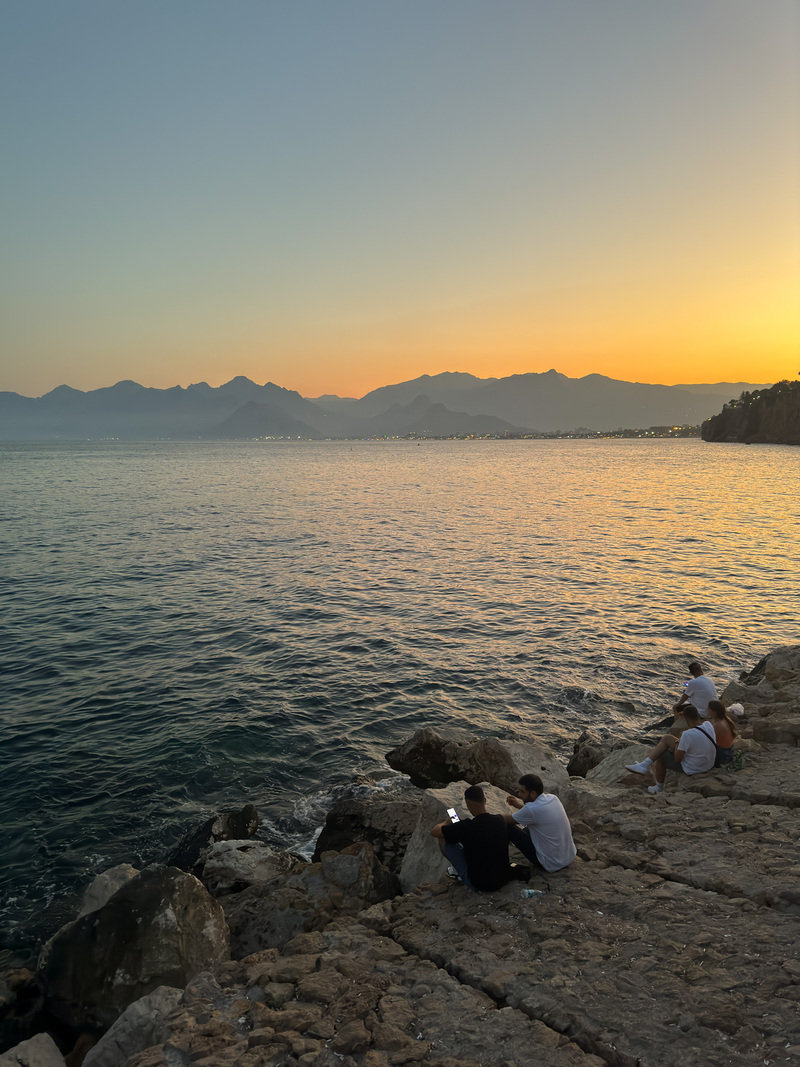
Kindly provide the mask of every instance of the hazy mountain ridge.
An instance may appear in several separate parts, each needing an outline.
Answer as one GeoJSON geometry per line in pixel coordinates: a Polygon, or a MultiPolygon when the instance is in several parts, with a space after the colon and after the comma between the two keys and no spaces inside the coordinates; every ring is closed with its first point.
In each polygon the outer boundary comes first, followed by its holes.
{"type": "Polygon", "coordinates": [[[326,437],[437,436],[567,431],[582,427],[600,431],[628,427],[699,424],[730,402],[732,393],[761,388],[746,383],[707,385],[680,387],[630,383],[595,374],[573,380],[555,370],[484,379],[462,372],[448,372],[381,387],[356,400],[327,395],[313,400],[270,382],[259,385],[240,375],[217,388],[203,382],[157,390],[126,379],[112,386],[85,392],[63,385],[36,399],[9,392],[0,393],[0,438],[8,440],[87,439],[247,439],[255,437],[326,437]]]}
{"type": "Polygon", "coordinates": [[[338,401],[335,406],[336,412],[375,417],[393,403],[406,404],[422,392],[433,402],[470,414],[492,415],[514,425],[532,427],[541,432],[567,431],[582,427],[598,430],[659,425],[698,425],[742,389],[737,384],[731,393],[725,383],[720,383],[718,393],[714,385],[700,385],[689,388],[625,382],[594,374],[574,380],[554,370],[543,373],[528,373],[499,378],[481,379],[462,373],[421,377],[375,390],[352,402],[338,401]]]}

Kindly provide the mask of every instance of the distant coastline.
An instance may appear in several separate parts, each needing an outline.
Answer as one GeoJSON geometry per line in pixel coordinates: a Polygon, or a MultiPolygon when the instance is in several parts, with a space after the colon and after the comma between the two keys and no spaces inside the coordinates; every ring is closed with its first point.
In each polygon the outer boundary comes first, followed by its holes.
{"type": "Polygon", "coordinates": [[[739,398],[726,403],[721,412],[705,421],[702,426],[702,438],[707,441],[752,444],[769,444],[800,445],[800,381],[782,381],[770,388],[752,391],[743,391],[739,398]]]}
{"type": "Polygon", "coordinates": [[[498,379],[480,379],[469,374],[453,373],[427,376],[375,390],[358,399],[327,396],[312,400],[272,383],[260,385],[240,376],[215,389],[205,383],[154,390],[126,380],[111,387],[85,392],[63,385],[37,399],[0,391],[0,440],[146,440],[371,439],[492,439],[630,437],[699,437],[701,423],[728,404],[736,391],[759,388],[745,383],[685,386],[649,385],[620,381],[595,374],[574,380],[553,370],[498,379]]]}

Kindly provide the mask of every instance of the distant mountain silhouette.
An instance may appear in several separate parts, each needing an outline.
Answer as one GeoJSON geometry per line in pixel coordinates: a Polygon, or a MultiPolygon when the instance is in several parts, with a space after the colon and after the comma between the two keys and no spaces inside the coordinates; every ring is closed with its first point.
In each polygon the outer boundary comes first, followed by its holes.
{"type": "Polygon", "coordinates": [[[307,423],[293,417],[282,408],[249,400],[221,423],[199,435],[209,439],[236,440],[271,437],[317,439],[322,436],[307,423]]]}
{"type": "Polygon", "coordinates": [[[261,386],[240,375],[216,389],[204,382],[155,390],[126,379],[110,387],[85,392],[63,385],[36,399],[9,392],[0,393],[0,440],[65,439],[245,439],[255,437],[340,438],[382,436],[437,436],[569,431],[582,427],[600,431],[628,427],[698,424],[720,409],[736,393],[761,387],[738,383],[734,386],[697,385],[682,388],[622,382],[596,374],[573,380],[554,370],[485,380],[466,373],[445,373],[383,387],[356,399],[327,396],[313,400],[269,382],[261,386]]]}
{"type": "Polygon", "coordinates": [[[371,431],[375,436],[408,436],[496,435],[519,432],[521,429],[493,416],[477,415],[452,411],[439,403],[433,403],[426,395],[419,395],[410,404],[404,405],[395,404],[381,414],[369,420],[371,431]]]}
{"type": "Polygon", "coordinates": [[[468,374],[452,373],[428,376],[374,390],[359,400],[348,403],[340,402],[336,407],[337,412],[375,417],[393,403],[404,404],[422,392],[433,402],[471,414],[493,415],[515,425],[533,427],[542,432],[567,431],[580,427],[598,430],[659,425],[698,425],[732,396],[723,385],[717,394],[711,386],[696,386],[691,389],[619,381],[598,374],[572,379],[554,370],[544,373],[529,373],[502,378],[480,379],[468,374]]]}
{"type": "Polygon", "coordinates": [[[752,391],[770,388],[769,383],[757,385],[745,383],[732,383],[722,382],[713,384],[675,384],[673,388],[697,394],[706,394],[725,395],[731,397],[738,396],[744,391],[752,391]]]}

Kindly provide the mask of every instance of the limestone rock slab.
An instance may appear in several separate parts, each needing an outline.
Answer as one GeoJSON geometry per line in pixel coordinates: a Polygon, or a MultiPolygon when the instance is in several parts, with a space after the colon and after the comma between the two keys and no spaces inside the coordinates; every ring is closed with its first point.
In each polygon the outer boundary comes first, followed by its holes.
{"type": "Polygon", "coordinates": [[[47,1033],[41,1033],[28,1040],[22,1042],[0,1056],[0,1067],[65,1067],[65,1061],[54,1041],[47,1033]]]}
{"type": "Polygon", "coordinates": [[[129,1005],[121,1015],[84,1058],[83,1067],[121,1067],[129,1057],[153,1045],[166,1040],[170,1032],[167,1020],[170,1014],[177,1006],[183,995],[183,990],[174,987],[160,986],[152,992],[129,1005]]]}
{"type": "Polygon", "coordinates": [[[248,955],[263,949],[281,947],[301,933],[320,929],[338,915],[353,915],[362,909],[395,895],[399,889],[398,879],[379,863],[368,843],[363,842],[336,853],[325,853],[317,863],[296,863],[289,872],[267,883],[257,884],[221,899],[231,930],[231,945],[235,956],[248,955]]]}
{"type": "Polygon", "coordinates": [[[96,876],[84,893],[78,918],[101,907],[125,884],[141,872],[129,864],[123,863],[96,876]]]}
{"type": "MultiPolygon", "coordinates": [[[[438,880],[446,871],[448,862],[442,854],[436,841],[430,834],[432,827],[448,818],[447,809],[453,807],[462,818],[469,817],[464,800],[464,791],[471,782],[461,781],[442,788],[425,790],[416,825],[410,839],[400,870],[400,884],[405,893],[419,885],[438,880]]],[[[483,784],[487,809],[492,814],[507,814],[510,809],[505,801],[507,791],[483,784]]]]}
{"type": "Polygon", "coordinates": [[[428,727],[416,732],[411,739],[387,754],[386,759],[390,766],[410,776],[413,783],[423,788],[436,788],[454,781],[465,781],[471,784],[487,782],[510,792],[516,792],[520,776],[529,773],[541,776],[547,792],[558,793],[559,788],[566,785],[569,777],[561,761],[548,746],[534,738],[525,742],[492,737],[466,741],[441,735],[428,727]]]}
{"type": "Polygon", "coordinates": [[[262,842],[249,840],[226,840],[213,843],[201,853],[200,860],[202,867],[201,880],[212,895],[218,897],[241,890],[250,885],[271,881],[290,869],[294,862],[287,853],[278,850],[262,842]]]}
{"type": "Polygon", "coordinates": [[[156,866],[147,868],[124,885],[100,908],[63,927],[42,949],[38,969],[45,982],[49,1009],[60,1019],[70,1025],[111,1025],[128,1005],[161,985],[183,987],[192,975],[229,957],[229,933],[222,909],[197,879],[175,868],[156,866]]]}

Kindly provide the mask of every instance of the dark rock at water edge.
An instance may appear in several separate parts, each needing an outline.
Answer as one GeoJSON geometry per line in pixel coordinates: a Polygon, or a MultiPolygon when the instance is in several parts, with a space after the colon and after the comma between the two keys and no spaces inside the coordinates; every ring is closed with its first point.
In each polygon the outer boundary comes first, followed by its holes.
{"type": "Polygon", "coordinates": [[[367,841],[382,864],[394,874],[398,875],[405,851],[422,802],[422,793],[404,778],[399,778],[390,793],[380,792],[364,795],[347,795],[335,801],[328,813],[315,847],[313,861],[317,863],[325,852],[342,850],[359,841],[367,841]]]}
{"type": "Polygon", "coordinates": [[[581,734],[574,744],[572,756],[567,766],[567,772],[570,776],[585,777],[588,771],[599,764],[614,750],[628,747],[635,742],[627,738],[613,737],[606,731],[602,731],[592,728],[587,728],[581,734]]]}
{"type": "Polygon", "coordinates": [[[566,784],[568,777],[563,766],[550,749],[535,738],[525,742],[492,738],[463,740],[453,736],[445,737],[428,727],[416,732],[411,739],[388,753],[385,758],[391,767],[409,775],[412,783],[423,788],[431,788],[459,781],[475,784],[486,782],[512,793],[516,793],[519,779],[525,773],[539,774],[548,785],[548,791],[558,792],[559,786],[566,784]]]}
{"type": "Polygon", "coordinates": [[[232,954],[239,958],[266,948],[281,948],[299,934],[322,928],[335,919],[354,915],[371,905],[395,896],[400,892],[399,880],[377,858],[368,842],[359,841],[338,852],[326,852],[317,863],[297,863],[289,872],[224,898],[222,902],[230,929],[232,954]]]}
{"type": "Polygon", "coordinates": [[[222,909],[195,878],[173,867],[153,866],[125,883],[102,908],[84,915],[62,929],[43,947],[38,969],[45,986],[49,1010],[67,1026],[94,1025],[107,1028],[130,1003],[163,984],[183,987],[196,972],[229,959],[229,934],[222,909]]]}
{"type": "Polygon", "coordinates": [[[27,967],[11,967],[0,975],[0,1052],[32,1037],[42,1029],[42,1021],[45,1008],[44,985],[27,967]]]}
{"type": "Polygon", "coordinates": [[[170,853],[165,857],[164,862],[167,866],[173,866],[194,874],[200,873],[201,865],[201,855],[212,843],[228,840],[243,840],[251,838],[256,834],[259,824],[258,814],[253,804],[247,804],[241,810],[218,813],[195,830],[188,833],[170,853]]]}

